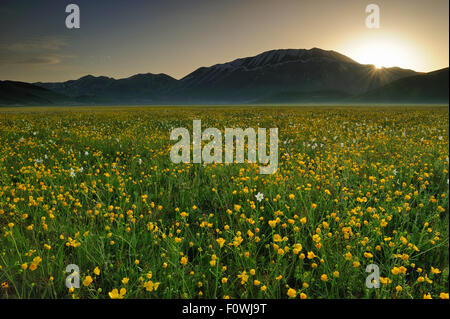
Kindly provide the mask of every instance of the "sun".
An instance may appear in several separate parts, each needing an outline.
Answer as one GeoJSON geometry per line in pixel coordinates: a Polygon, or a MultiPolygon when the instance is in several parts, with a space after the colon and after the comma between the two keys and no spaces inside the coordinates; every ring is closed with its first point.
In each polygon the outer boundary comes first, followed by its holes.
{"type": "Polygon", "coordinates": [[[408,42],[401,38],[393,38],[393,37],[377,35],[377,36],[368,37],[358,40],[351,41],[344,51],[352,58],[356,61],[362,64],[371,64],[377,69],[393,67],[411,68],[416,63],[415,51],[408,42]]]}
{"type": "Polygon", "coordinates": [[[380,42],[365,43],[355,50],[354,58],[359,62],[365,64],[373,64],[378,69],[382,67],[390,67],[403,65],[405,62],[404,60],[405,56],[404,49],[395,44],[395,43],[379,41],[380,42]]]}

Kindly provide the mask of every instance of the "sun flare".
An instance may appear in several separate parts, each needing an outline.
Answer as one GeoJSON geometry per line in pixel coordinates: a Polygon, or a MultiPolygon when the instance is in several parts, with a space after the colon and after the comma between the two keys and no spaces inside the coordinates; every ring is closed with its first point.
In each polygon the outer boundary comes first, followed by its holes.
{"type": "Polygon", "coordinates": [[[346,50],[353,59],[362,64],[373,64],[377,70],[384,67],[398,67],[407,68],[417,63],[417,57],[414,52],[417,52],[405,40],[400,38],[384,37],[379,36],[377,37],[366,38],[361,41],[353,41],[346,50]]]}

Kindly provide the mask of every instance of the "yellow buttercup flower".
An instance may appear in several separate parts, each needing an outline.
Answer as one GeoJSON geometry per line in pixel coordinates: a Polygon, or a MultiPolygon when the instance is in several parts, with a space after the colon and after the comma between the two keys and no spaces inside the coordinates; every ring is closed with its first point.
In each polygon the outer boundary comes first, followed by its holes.
{"type": "Polygon", "coordinates": [[[87,287],[91,284],[93,280],[91,276],[86,276],[84,280],[83,279],[83,284],[86,288],[87,287]]]}
{"type": "Polygon", "coordinates": [[[146,291],[150,291],[150,292],[154,290],[155,291],[157,290],[160,284],[159,282],[155,282],[155,283],[151,281],[147,281],[144,285],[144,286],[146,289],[146,291]]]}
{"type": "Polygon", "coordinates": [[[434,274],[438,274],[442,272],[437,268],[435,268],[431,266],[431,272],[434,274]]]}
{"type": "Polygon", "coordinates": [[[111,299],[123,299],[125,294],[126,294],[126,290],[125,288],[121,288],[120,291],[120,293],[118,289],[115,288],[110,292],[108,294],[111,299]]]}
{"type": "Polygon", "coordinates": [[[289,288],[287,292],[287,295],[291,298],[295,298],[297,294],[296,290],[291,288],[289,288]]]}
{"type": "Polygon", "coordinates": [[[219,239],[216,239],[216,241],[219,245],[221,248],[222,248],[225,242],[225,239],[221,238],[217,238],[219,239]]]}

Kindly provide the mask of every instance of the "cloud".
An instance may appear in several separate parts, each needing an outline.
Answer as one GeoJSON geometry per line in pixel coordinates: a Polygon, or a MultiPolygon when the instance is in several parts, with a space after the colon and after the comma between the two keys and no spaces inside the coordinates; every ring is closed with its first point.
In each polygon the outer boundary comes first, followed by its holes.
{"type": "Polygon", "coordinates": [[[9,63],[14,64],[57,64],[61,63],[64,59],[71,58],[75,57],[74,56],[66,55],[58,55],[53,55],[30,56],[18,57],[10,59],[9,63]]]}
{"type": "Polygon", "coordinates": [[[68,44],[63,38],[50,37],[35,39],[19,42],[9,43],[0,45],[0,64],[4,65],[7,64],[44,65],[52,65],[61,63],[64,59],[73,58],[76,56],[59,53],[68,44]]]}
{"type": "Polygon", "coordinates": [[[30,40],[22,42],[11,43],[6,45],[6,49],[10,51],[17,52],[24,52],[49,51],[54,51],[59,50],[66,46],[67,42],[63,39],[59,38],[44,38],[42,39],[38,39],[30,40]]]}

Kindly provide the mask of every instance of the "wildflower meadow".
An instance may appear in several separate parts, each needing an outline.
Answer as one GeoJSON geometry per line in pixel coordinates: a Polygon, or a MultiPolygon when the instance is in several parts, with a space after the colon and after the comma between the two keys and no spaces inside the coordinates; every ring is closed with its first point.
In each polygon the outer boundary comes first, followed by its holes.
{"type": "Polygon", "coordinates": [[[276,298],[445,298],[449,297],[449,107],[265,107],[259,106],[191,107],[132,107],[0,108],[0,298],[276,298]],[[171,130],[178,127],[192,128],[193,120],[201,120],[204,126],[222,129],[235,127],[278,128],[278,167],[274,174],[259,174],[259,163],[172,163],[169,153],[175,142],[169,138],[171,130]],[[371,273],[365,269],[374,264],[379,270],[378,287],[368,287],[366,280],[371,273]],[[80,283],[67,288],[68,276],[80,283]],[[67,272],[68,265],[77,271],[67,272]]]}

